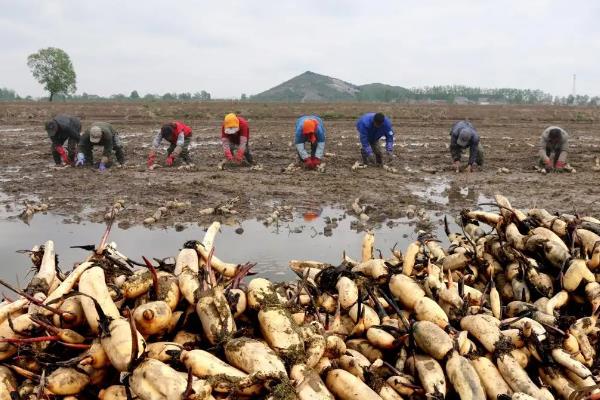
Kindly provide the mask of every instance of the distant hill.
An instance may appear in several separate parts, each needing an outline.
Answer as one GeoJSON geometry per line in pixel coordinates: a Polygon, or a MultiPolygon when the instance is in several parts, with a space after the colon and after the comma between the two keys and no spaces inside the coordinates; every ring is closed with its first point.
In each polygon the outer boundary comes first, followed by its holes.
{"type": "Polygon", "coordinates": [[[394,102],[409,102],[413,101],[422,102],[441,101],[449,103],[465,104],[469,103],[492,104],[584,104],[596,105],[600,104],[600,97],[591,98],[587,96],[580,98],[555,98],[550,94],[540,90],[505,88],[494,89],[454,85],[436,86],[410,89],[379,83],[373,83],[359,86],[339,79],[307,71],[275,87],[251,97],[254,101],[306,102],[315,101],[333,102],[338,101],[394,102]]]}
{"type": "Polygon", "coordinates": [[[356,94],[360,92],[360,87],[341,80],[308,71],[266,91],[251,97],[254,101],[284,101],[295,102],[318,101],[351,101],[357,99],[356,94]]]}
{"type": "Polygon", "coordinates": [[[395,101],[408,99],[411,95],[411,91],[402,87],[387,85],[379,83],[375,83],[359,86],[343,81],[339,79],[307,71],[275,87],[251,97],[252,100],[259,101],[307,102],[312,101],[395,101]]]}

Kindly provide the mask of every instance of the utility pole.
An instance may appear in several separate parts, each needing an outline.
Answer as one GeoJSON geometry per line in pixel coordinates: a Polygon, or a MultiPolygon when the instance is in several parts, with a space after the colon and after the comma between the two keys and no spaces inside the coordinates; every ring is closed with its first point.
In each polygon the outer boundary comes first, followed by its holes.
{"type": "Polygon", "coordinates": [[[574,99],[576,96],[576,74],[573,74],[573,78],[572,95],[574,99]]]}

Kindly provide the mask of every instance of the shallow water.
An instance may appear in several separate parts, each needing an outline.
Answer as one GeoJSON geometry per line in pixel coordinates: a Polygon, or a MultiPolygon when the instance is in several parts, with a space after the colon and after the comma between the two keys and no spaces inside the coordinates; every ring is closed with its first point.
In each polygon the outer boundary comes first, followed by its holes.
{"type": "MultiPolygon", "coordinates": [[[[320,217],[312,221],[305,221],[300,217],[291,222],[266,227],[262,222],[251,220],[243,222],[237,227],[223,226],[215,242],[215,254],[225,261],[237,263],[256,262],[255,270],[261,275],[277,281],[288,279],[293,276],[288,267],[288,261],[292,259],[307,259],[339,264],[344,250],[352,258],[359,258],[364,233],[351,229],[353,217],[345,216],[343,211],[328,208],[323,211],[320,217]],[[338,218],[337,226],[330,232],[324,233],[327,218],[338,218]],[[240,234],[235,232],[240,226],[245,231],[240,234]]],[[[74,263],[82,261],[88,253],[83,250],[69,248],[75,245],[98,244],[106,225],[86,222],[78,223],[64,223],[63,217],[48,213],[35,215],[28,225],[16,218],[0,220],[0,253],[2,257],[0,276],[11,281],[27,282],[30,263],[26,255],[15,253],[21,249],[30,249],[33,245],[41,244],[50,239],[54,241],[61,268],[66,271],[70,270],[74,263]]],[[[109,239],[116,242],[120,251],[132,259],[141,261],[141,256],[160,258],[175,256],[186,240],[202,240],[205,228],[190,224],[180,233],[174,229],[148,229],[141,225],[124,230],[114,224],[109,239]]],[[[397,243],[401,251],[417,237],[413,220],[395,220],[374,229],[377,249],[381,249],[385,257],[390,255],[389,249],[397,243]]],[[[445,240],[442,226],[436,226],[436,233],[441,240],[445,240]]]]}
{"type": "MultiPolygon", "coordinates": [[[[321,208],[308,204],[303,213],[295,213],[292,221],[266,226],[261,221],[247,220],[236,226],[222,226],[215,242],[215,254],[224,261],[236,263],[252,262],[257,264],[255,271],[260,275],[276,281],[286,280],[294,276],[288,267],[289,260],[299,259],[320,261],[338,265],[344,251],[352,258],[359,259],[364,232],[357,230],[355,217],[340,209],[328,207],[321,208]]],[[[0,252],[2,259],[0,266],[0,278],[23,284],[29,280],[30,260],[16,250],[29,249],[50,239],[54,241],[61,269],[66,272],[87,256],[87,252],[69,246],[97,244],[106,228],[104,224],[79,221],[50,213],[37,213],[27,224],[14,216],[19,208],[18,204],[9,212],[3,209],[0,213],[0,252]]],[[[139,226],[122,229],[114,223],[109,239],[117,243],[119,251],[133,259],[141,262],[141,256],[160,259],[176,256],[183,243],[189,240],[202,240],[206,227],[193,224],[186,224],[183,230],[174,228],[162,229],[139,226]]],[[[389,257],[391,248],[396,244],[401,251],[405,250],[409,243],[417,238],[418,220],[402,218],[374,226],[375,248],[380,249],[384,257],[389,257]]],[[[422,189],[422,195],[437,203],[445,204],[472,196],[483,203],[488,199],[468,188],[451,188],[444,182],[434,180],[429,188],[422,189]]],[[[433,234],[446,246],[447,241],[442,222],[444,217],[442,213],[429,213],[427,217],[433,234]]],[[[452,231],[459,230],[451,215],[447,217],[452,231]]],[[[4,194],[0,192],[0,198],[6,199],[4,194]]]]}

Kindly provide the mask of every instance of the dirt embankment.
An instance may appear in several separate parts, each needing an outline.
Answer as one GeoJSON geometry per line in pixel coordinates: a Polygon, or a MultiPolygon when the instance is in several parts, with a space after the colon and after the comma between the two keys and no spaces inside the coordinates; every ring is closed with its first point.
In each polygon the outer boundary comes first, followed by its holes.
{"type": "MultiPolygon", "coordinates": [[[[179,209],[170,209],[155,226],[188,222],[206,222],[216,217],[201,214],[200,210],[218,205],[232,198],[240,198],[233,208],[238,213],[222,219],[264,217],[272,213],[275,205],[286,205],[302,210],[317,210],[324,205],[338,205],[350,209],[355,197],[372,206],[369,213],[373,220],[400,216],[410,203],[430,209],[452,211],[477,205],[481,195],[488,196],[500,191],[520,207],[540,206],[555,211],[591,213],[598,210],[600,172],[593,171],[594,157],[600,155],[600,110],[558,107],[427,106],[355,104],[278,104],[210,102],[203,103],[0,103],[0,190],[6,194],[0,200],[6,206],[33,198],[39,198],[50,204],[51,211],[77,218],[101,220],[107,208],[117,199],[124,199],[126,208],[116,218],[122,226],[140,223],[168,201],[176,199],[190,205],[179,209]],[[123,169],[112,168],[103,175],[92,169],[54,168],[42,122],[59,111],[82,117],[84,128],[92,121],[109,121],[122,133],[128,165],[123,169]],[[350,166],[361,157],[354,122],[362,112],[380,110],[392,117],[396,134],[395,157],[389,165],[397,169],[397,174],[372,167],[353,171],[350,166]],[[144,167],[152,133],[162,122],[178,118],[191,125],[194,131],[192,153],[193,169],[161,168],[150,172],[144,167]],[[284,174],[283,169],[297,159],[292,143],[295,117],[314,113],[325,118],[327,137],[326,173],[299,171],[284,174]],[[453,122],[466,117],[470,118],[481,134],[486,154],[486,165],[483,171],[473,174],[456,174],[449,170],[448,131],[453,122]],[[262,170],[251,171],[247,168],[216,168],[223,157],[219,139],[221,117],[228,112],[237,112],[249,119],[251,126],[251,149],[262,170]],[[538,138],[544,128],[553,124],[564,127],[571,135],[569,161],[578,173],[542,175],[534,171],[538,138]],[[437,192],[428,199],[422,192],[437,192]],[[509,173],[498,173],[503,166],[509,173]]],[[[7,211],[17,215],[19,208],[7,211]]]]}

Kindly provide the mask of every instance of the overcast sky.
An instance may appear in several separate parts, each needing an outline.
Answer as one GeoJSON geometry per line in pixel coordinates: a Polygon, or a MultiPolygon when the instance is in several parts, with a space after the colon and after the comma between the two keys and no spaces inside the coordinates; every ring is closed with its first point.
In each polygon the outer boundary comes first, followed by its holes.
{"type": "Polygon", "coordinates": [[[443,84],[461,84],[485,87],[537,88],[558,95],[568,95],[572,89],[572,75],[577,73],[577,92],[600,96],[600,2],[593,0],[548,1],[540,0],[425,0],[405,1],[263,0],[229,1],[177,0],[169,1],[147,0],[90,1],[84,0],[0,0],[0,86],[14,89],[21,95],[42,96],[43,89],[32,77],[26,63],[28,54],[49,46],[62,48],[70,55],[77,74],[77,91],[103,95],[129,93],[136,88],[140,93],[191,92],[206,90],[216,97],[239,97],[241,93],[256,94],[307,70],[329,75],[357,84],[380,82],[409,87],[443,84]]]}

